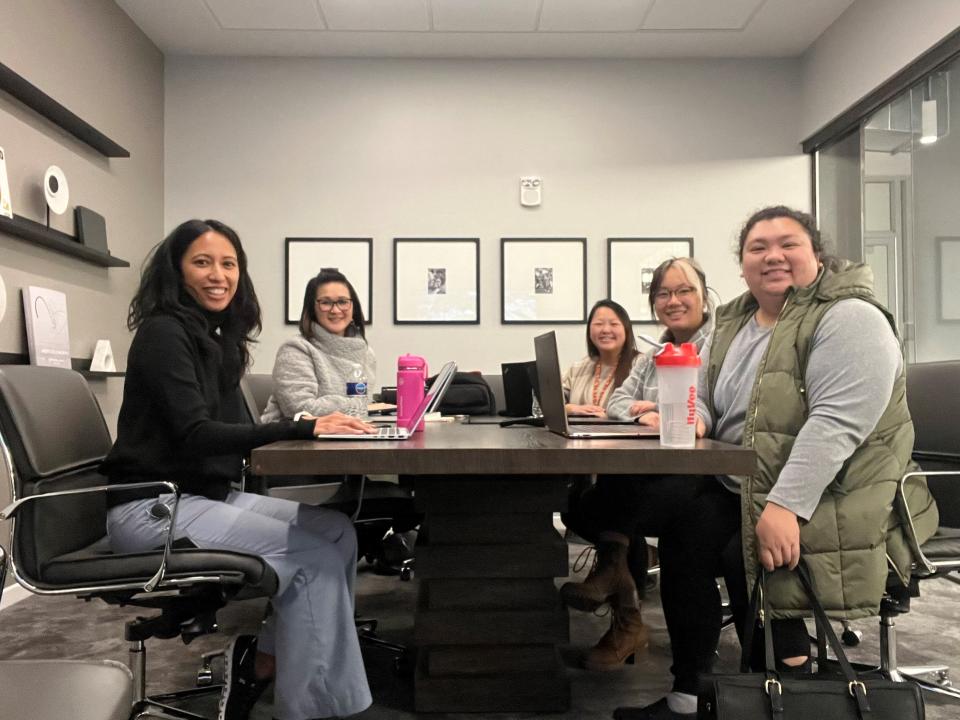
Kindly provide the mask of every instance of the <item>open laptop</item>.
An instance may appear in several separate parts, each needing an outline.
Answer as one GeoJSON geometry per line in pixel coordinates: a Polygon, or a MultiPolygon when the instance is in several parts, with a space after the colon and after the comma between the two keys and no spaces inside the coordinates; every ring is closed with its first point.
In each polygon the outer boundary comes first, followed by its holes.
{"type": "Polygon", "coordinates": [[[540,390],[540,402],[546,428],[552,432],[573,439],[658,437],[660,433],[657,429],[632,423],[628,425],[570,424],[566,414],[555,332],[551,332],[535,337],[535,347],[537,374],[540,390]]]}
{"type": "MultiPolygon", "coordinates": [[[[457,366],[452,361],[445,364],[419,405],[410,421],[409,428],[416,428],[427,413],[432,412],[439,406],[445,393],[450,385],[456,372],[457,366]]],[[[380,427],[377,433],[357,435],[351,434],[322,434],[314,437],[319,440],[357,440],[361,441],[406,440],[413,436],[413,431],[405,427],[390,426],[380,427]]]]}

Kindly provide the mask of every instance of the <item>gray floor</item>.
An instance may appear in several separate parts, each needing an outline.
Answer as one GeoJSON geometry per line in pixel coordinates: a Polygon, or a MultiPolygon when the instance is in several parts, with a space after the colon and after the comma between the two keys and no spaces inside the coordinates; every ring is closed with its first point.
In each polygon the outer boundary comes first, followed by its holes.
{"type": "MultiPolygon", "coordinates": [[[[76,599],[31,597],[0,614],[0,658],[109,658],[125,662],[126,647],[122,639],[123,621],[137,615],[135,610],[110,607],[100,602],[85,603],[76,599]]],[[[610,673],[593,673],[578,668],[580,653],[602,635],[609,618],[571,612],[571,645],[562,649],[572,686],[572,710],[549,718],[608,718],[616,706],[641,705],[657,700],[669,688],[669,648],[656,590],[644,603],[644,616],[652,631],[650,648],[635,664],[610,673]]],[[[954,676],[960,685],[960,587],[942,579],[922,584],[923,597],[914,601],[912,612],[898,619],[900,663],[919,664],[937,659],[954,664],[954,676]]],[[[200,638],[187,647],[177,640],[149,642],[149,691],[155,692],[192,686],[200,653],[223,646],[231,633],[255,631],[263,603],[245,601],[225,609],[220,616],[221,634],[200,638]]],[[[417,582],[403,583],[396,577],[377,576],[361,563],[358,587],[358,608],[362,614],[379,618],[381,635],[402,642],[410,639],[417,582]]],[[[390,656],[381,650],[367,649],[365,656],[376,705],[360,716],[365,720],[408,720],[414,717],[410,682],[394,673],[390,656]]],[[[861,645],[850,652],[852,659],[877,662],[877,622],[873,619],[855,623],[865,636],[861,645]]],[[[960,717],[960,702],[927,696],[927,718],[934,720],[960,717]]],[[[739,648],[732,629],[723,633],[718,670],[735,669],[739,648]]],[[[254,710],[256,720],[271,718],[268,697],[254,710]]],[[[213,712],[214,702],[194,707],[201,711],[213,712]]],[[[571,545],[571,561],[582,547],[571,545]]],[[[491,716],[504,720],[515,716],[503,714],[491,716]]],[[[474,714],[461,717],[475,719],[484,716],[474,714]]]]}

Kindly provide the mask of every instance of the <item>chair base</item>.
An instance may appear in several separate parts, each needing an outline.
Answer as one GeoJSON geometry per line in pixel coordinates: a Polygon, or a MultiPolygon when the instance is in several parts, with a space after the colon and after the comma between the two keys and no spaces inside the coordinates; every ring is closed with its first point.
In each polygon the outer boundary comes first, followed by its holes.
{"type": "Polygon", "coordinates": [[[207,687],[169,693],[145,698],[135,703],[131,716],[135,720],[143,718],[157,718],[161,720],[210,720],[206,715],[202,715],[168,704],[169,701],[186,700],[213,694],[219,695],[222,690],[219,686],[207,687]]]}

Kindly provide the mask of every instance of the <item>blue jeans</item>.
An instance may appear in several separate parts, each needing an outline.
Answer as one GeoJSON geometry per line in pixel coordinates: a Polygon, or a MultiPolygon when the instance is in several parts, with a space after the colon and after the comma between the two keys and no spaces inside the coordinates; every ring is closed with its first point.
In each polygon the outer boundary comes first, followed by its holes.
{"type": "MultiPolygon", "coordinates": [[[[274,612],[263,624],[258,643],[259,649],[276,657],[275,716],[284,720],[306,720],[310,718],[353,715],[372,703],[354,623],[354,585],[357,553],[355,532],[348,518],[341,513],[281,499],[232,491],[223,502],[195,495],[182,495],[178,506],[175,539],[186,538],[199,548],[235,551],[261,556],[278,575],[279,587],[272,601],[274,612]]],[[[169,519],[157,519],[150,511],[159,500],[146,498],[112,508],[108,514],[108,536],[115,552],[141,552],[161,546],[165,540],[169,519]]],[[[159,501],[172,506],[172,495],[163,495],[159,501]]]]}

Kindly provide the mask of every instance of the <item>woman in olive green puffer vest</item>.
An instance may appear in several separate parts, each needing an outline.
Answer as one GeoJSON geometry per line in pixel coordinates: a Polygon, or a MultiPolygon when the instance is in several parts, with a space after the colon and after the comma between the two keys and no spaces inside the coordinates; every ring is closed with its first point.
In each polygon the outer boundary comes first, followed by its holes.
{"type": "MultiPolygon", "coordinates": [[[[742,551],[747,588],[753,583],[758,561],[769,569],[795,565],[801,553],[812,572],[818,595],[833,617],[854,618],[876,614],[888,573],[888,558],[901,578],[907,577],[913,557],[911,543],[922,542],[936,530],[937,511],[922,479],[907,489],[914,517],[911,529],[893,508],[897,484],[910,465],[913,429],[906,403],[903,363],[893,318],[874,298],[869,268],[844,261],[824,262],[819,235],[811,216],[781,206],[763,209],[749,219],[740,235],[740,262],[749,292],[717,310],[716,328],[705,369],[704,409],[713,437],[756,449],[759,470],[747,478],[722,478],[727,488],[741,493],[742,551]]],[[[805,597],[792,575],[777,573],[772,577],[768,592],[775,618],[796,618],[808,614],[805,597]]]]}

